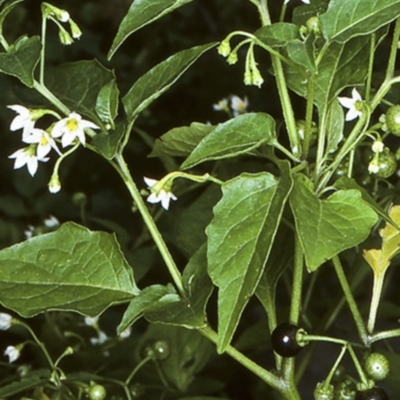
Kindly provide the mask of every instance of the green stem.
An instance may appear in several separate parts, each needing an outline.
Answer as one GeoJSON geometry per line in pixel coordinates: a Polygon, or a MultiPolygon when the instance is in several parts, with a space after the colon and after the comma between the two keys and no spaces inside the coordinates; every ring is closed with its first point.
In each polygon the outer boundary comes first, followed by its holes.
{"type": "MultiPolygon", "coordinates": [[[[254,362],[230,345],[229,344],[225,351],[228,355],[237,361],[247,369],[260,378],[264,382],[281,393],[285,399],[290,400],[300,400],[299,394],[296,389],[290,388],[277,376],[266,370],[254,362]]],[[[216,332],[209,327],[204,327],[198,331],[215,344],[217,344],[218,336],[216,332]]]]}
{"type": "Polygon", "coordinates": [[[365,101],[368,103],[370,99],[371,86],[373,71],[374,60],[376,40],[376,35],[374,32],[371,36],[370,51],[368,69],[368,70],[365,93],[365,101]]]}
{"type": "Polygon", "coordinates": [[[396,337],[400,337],[400,327],[399,329],[395,329],[387,331],[379,332],[374,334],[370,336],[370,338],[369,342],[372,343],[382,340],[383,340],[396,337]]]}
{"type": "Polygon", "coordinates": [[[44,85],[44,78],[45,58],[46,38],[46,36],[47,18],[42,13],[42,17],[41,38],[42,46],[40,54],[40,64],[39,81],[41,85],[44,85]]]}
{"type": "Polygon", "coordinates": [[[34,79],[34,84],[33,88],[41,94],[57,108],[63,113],[68,116],[71,112],[67,106],[65,105],[47,89],[44,84],[40,83],[35,80],[34,79]]]}
{"type": "Polygon", "coordinates": [[[117,154],[114,159],[115,161],[110,162],[122,178],[131,195],[133,200],[143,219],[160,253],[179,292],[183,296],[186,294],[183,286],[181,274],[174,261],[169,250],[145,204],[136,185],[133,180],[128,167],[122,155],[121,154],[117,154]]]}
{"type": "Polygon", "coordinates": [[[396,21],[395,27],[392,39],[391,48],[388,62],[385,77],[385,81],[389,81],[392,77],[394,73],[397,55],[399,39],[400,35],[400,19],[399,17],[396,21]]]}
{"type": "Polygon", "coordinates": [[[332,260],[334,267],[343,291],[351,312],[357,328],[358,333],[363,344],[368,345],[368,333],[359,310],[356,303],[346,277],[342,266],[339,257],[335,256],[332,260]]]}
{"type": "Polygon", "coordinates": [[[304,136],[303,147],[303,158],[306,159],[308,154],[311,136],[312,124],[313,109],[314,93],[315,82],[313,73],[308,80],[307,100],[306,107],[306,119],[304,136]]]}

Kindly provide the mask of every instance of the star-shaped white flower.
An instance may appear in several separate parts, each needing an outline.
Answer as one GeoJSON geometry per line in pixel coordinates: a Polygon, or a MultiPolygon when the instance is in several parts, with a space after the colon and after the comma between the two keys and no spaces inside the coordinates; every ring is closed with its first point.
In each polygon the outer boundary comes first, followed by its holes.
{"type": "Polygon", "coordinates": [[[39,158],[36,153],[36,145],[31,145],[31,146],[18,150],[7,158],[15,159],[14,169],[18,169],[26,165],[31,176],[34,176],[38,168],[39,161],[44,162],[48,161],[50,158],[39,158]]]}
{"type": "Polygon", "coordinates": [[[7,330],[11,327],[12,321],[12,316],[6,313],[0,313],[0,330],[7,330]]]}
{"type": "Polygon", "coordinates": [[[9,362],[11,363],[17,360],[20,356],[20,351],[17,347],[13,346],[8,346],[3,354],[9,357],[9,362]]]}
{"type": "Polygon", "coordinates": [[[56,142],[50,135],[50,134],[43,130],[34,128],[29,135],[23,138],[23,142],[30,144],[37,144],[36,152],[38,158],[43,158],[50,152],[52,148],[61,156],[61,153],[57,146],[56,142]]]}
{"type": "Polygon", "coordinates": [[[83,119],[78,113],[72,112],[69,116],[57,122],[54,126],[51,135],[53,137],[63,137],[61,138],[63,148],[72,144],[76,138],[85,146],[86,141],[85,136],[84,129],[88,128],[95,129],[100,129],[97,125],[89,121],[83,119]]]}
{"type": "Polygon", "coordinates": [[[20,105],[10,105],[6,106],[19,114],[11,121],[10,130],[15,131],[23,128],[23,138],[31,133],[34,128],[35,120],[33,119],[33,115],[29,109],[20,105]]]}
{"type": "Polygon", "coordinates": [[[352,98],[344,97],[338,97],[338,100],[342,106],[348,109],[345,120],[348,121],[354,120],[362,115],[363,105],[363,101],[361,96],[355,88],[353,88],[352,93],[352,98]]]}
{"type": "Polygon", "coordinates": [[[150,178],[144,177],[145,182],[152,192],[146,200],[150,203],[156,203],[161,202],[162,207],[167,211],[169,207],[170,200],[177,200],[177,198],[172,192],[167,190],[163,187],[159,188],[158,185],[159,181],[150,178]]]}

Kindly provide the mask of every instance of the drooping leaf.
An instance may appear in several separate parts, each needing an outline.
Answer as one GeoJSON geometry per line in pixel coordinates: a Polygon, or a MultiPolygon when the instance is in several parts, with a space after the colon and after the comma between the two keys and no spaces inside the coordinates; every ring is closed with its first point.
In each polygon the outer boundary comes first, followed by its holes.
{"type": "Polygon", "coordinates": [[[331,153],[335,151],[343,138],[344,122],[344,115],[343,108],[337,100],[333,100],[330,105],[328,109],[326,126],[327,140],[326,149],[327,153],[331,153]]]}
{"type": "Polygon", "coordinates": [[[355,190],[339,190],[325,200],[320,200],[311,189],[311,183],[303,174],[296,176],[294,187],[290,196],[290,204],[295,220],[297,232],[305,255],[306,265],[310,271],[315,271],[319,266],[339,253],[360,243],[367,238],[373,225],[377,222],[378,217],[371,207],[364,202],[359,191],[355,190]]]}
{"type": "Polygon", "coordinates": [[[214,218],[206,231],[208,239],[208,270],[214,284],[219,288],[218,301],[218,351],[223,352],[231,340],[245,306],[255,290],[262,274],[271,249],[280,220],[292,183],[289,173],[288,165],[284,162],[281,166],[282,175],[279,179],[268,173],[250,174],[245,173],[227,182],[222,185],[223,196],[219,203],[214,207],[214,218]]]}
{"type": "Polygon", "coordinates": [[[0,263],[1,267],[0,282],[0,303],[25,317],[30,317],[48,310],[55,310],[74,311],[89,316],[96,316],[111,305],[132,299],[139,292],[135,284],[131,267],[127,263],[114,236],[103,232],[93,232],[74,223],[65,223],[55,232],[38,236],[0,251],[0,263]]]}
{"type": "Polygon", "coordinates": [[[169,351],[169,357],[159,362],[159,366],[166,380],[171,383],[182,392],[186,391],[189,385],[193,380],[198,372],[203,368],[209,359],[213,352],[213,347],[211,343],[197,331],[178,327],[155,324],[151,324],[146,332],[141,336],[138,348],[139,352],[151,343],[158,341],[163,341],[167,344],[169,351]]]}
{"type": "Polygon", "coordinates": [[[273,118],[267,114],[263,113],[246,113],[217,126],[214,130],[202,139],[190,155],[181,166],[185,170],[205,161],[229,158],[248,153],[266,143],[273,145],[276,141],[275,132],[275,122],[273,118]]]}
{"type": "Polygon", "coordinates": [[[369,34],[375,31],[382,26],[386,25],[400,16],[400,2],[397,0],[334,0],[329,3],[327,11],[320,16],[321,25],[323,34],[326,39],[343,43],[356,36],[369,34]]]}
{"type": "Polygon", "coordinates": [[[129,122],[134,120],[137,115],[151,104],[156,99],[169,89],[190,66],[203,54],[210,49],[216,46],[216,42],[204,45],[195,47],[177,53],[157,65],[138,79],[128,92],[122,99],[129,122]]]}
{"type": "Polygon", "coordinates": [[[114,131],[110,131],[106,133],[102,132],[95,135],[91,140],[90,144],[104,157],[109,160],[113,159],[118,149],[118,147],[124,136],[126,128],[125,124],[119,123],[116,127],[114,131]]]}
{"type": "Polygon", "coordinates": [[[194,122],[189,126],[174,128],[169,131],[156,140],[152,151],[149,155],[149,157],[158,157],[166,155],[175,156],[188,156],[203,138],[209,134],[216,127],[211,125],[194,122]]]}
{"type": "Polygon", "coordinates": [[[39,61],[41,48],[40,38],[37,35],[30,38],[23,36],[12,45],[9,47],[8,52],[4,52],[0,53],[0,72],[9,75],[17,77],[23,84],[31,88],[34,86],[34,71],[39,61]]]}
{"type": "Polygon", "coordinates": [[[153,22],[180,7],[192,1],[193,0],[135,0],[132,4],[127,14],[122,21],[120,25],[116,36],[114,39],[108,54],[108,60],[110,60],[114,53],[125,40],[130,35],[141,28],[153,22]]]}
{"type": "Polygon", "coordinates": [[[97,101],[99,93],[104,86],[115,80],[114,73],[104,67],[95,59],[90,61],[82,61],[66,63],[47,71],[46,76],[46,85],[60,100],[72,110],[85,115],[95,121],[99,119],[95,111],[97,101]]]}
{"type": "Polygon", "coordinates": [[[273,48],[277,48],[285,46],[290,42],[300,37],[299,32],[299,27],[295,24],[279,22],[269,25],[267,25],[257,30],[254,34],[257,38],[267,45],[273,48]]]}
{"type": "MultiPolygon", "coordinates": [[[[369,52],[369,37],[364,36],[362,37],[357,37],[343,44],[335,42],[330,44],[321,60],[317,66],[318,73],[315,75],[314,102],[320,110],[327,106],[332,99],[336,97],[341,90],[346,87],[360,85],[364,83],[367,72],[369,52]]],[[[303,97],[307,97],[307,82],[302,74],[296,69],[287,66],[285,70],[289,87],[303,97]]]]}
{"type": "Polygon", "coordinates": [[[114,121],[117,115],[118,111],[119,91],[115,79],[113,79],[104,85],[101,89],[96,100],[96,105],[95,109],[97,114],[103,123],[109,124],[113,130],[115,128],[114,121]]]}

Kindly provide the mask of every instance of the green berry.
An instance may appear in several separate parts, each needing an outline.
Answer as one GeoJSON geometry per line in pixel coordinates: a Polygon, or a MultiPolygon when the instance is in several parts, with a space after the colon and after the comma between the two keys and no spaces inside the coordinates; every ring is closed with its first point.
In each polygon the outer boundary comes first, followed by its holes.
{"type": "Polygon", "coordinates": [[[397,136],[400,136],[400,105],[396,105],[391,107],[387,110],[385,117],[385,122],[388,130],[393,134],[397,136]]]}
{"type": "Polygon", "coordinates": [[[379,381],[385,379],[388,375],[390,371],[390,365],[388,360],[383,354],[374,352],[368,355],[364,362],[364,369],[368,376],[374,380],[379,381]]]}
{"type": "Polygon", "coordinates": [[[105,389],[104,386],[97,384],[93,384],[95,385],[90,386],[88,394],[90,399],[91,400],[103,400],[106,398],[106,394],[107,394],[105,389]]]}

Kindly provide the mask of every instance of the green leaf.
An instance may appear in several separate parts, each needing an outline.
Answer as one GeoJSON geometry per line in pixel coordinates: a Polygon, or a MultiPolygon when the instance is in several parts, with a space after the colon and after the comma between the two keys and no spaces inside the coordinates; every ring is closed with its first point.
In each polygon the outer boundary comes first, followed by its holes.
{"type": "Polygon", "coordinates": [[[130,35],[141,28],[153,22],[180,7],[192,1],[193,0],[135,0],[132,4],[127,14],[122,21],[119,27],[116,37],[115,37],[108,54],[108,59],[109,61],[115,52],[126,39],[130,35]]]}
{"type": "Polygon", "coordinates": [[[73,223],[65,223],[55,232],[38,236],[0,251],[1,274],[0,279],[0,302],[6,307],[25,317],[30,317],[48,310],[58,310],[73,311],[89,316],[95,316],[114,304],[129,300],[140,293],[135,284],[131,267],[127,263],[114,236],[103,232],[93,232],[83,227],[73,223]]]}
{"type": "Polygon", "coordinates": [[[357,245],[367,238],[373,225],[377,222],[378,217],[371,207],[364,202],[359,191],[355,190],[339,190],[325,200],[321,200],[311,191],[312,184],[305,176],[300,174],[296,177],[294,186],[290,198],[290,204],[295,220],[296,228],[305,256],[307,268],[313,272],[323,263],[343,251],[357,245]]]}
{"type": "Polygon", "coordinates": [[[211,280],[207,273],[207,256],[206,247],[204,244],[191,258],[183,273],[183,284],[187,297],[183,298],[176,296],[176,300],[172,295],[169,299],[163,298],[151,307],[145,310],[144,316],[149,322],[180,326],[190,328],[201,328],[206,326],[206,317],[205,308],[208,300],[211,295],[213,288],[211,280]]]}
{"type": "Polygon", "coordinates": [[[323,34],[326,39],[343,43],[356,36],[369,34],[375,31],[382,26],[387,24],[394,20],[400,16],[400,2],[396,0],[332,0],[326,12],[320,16],[320,20],[323,34]]]}
{"type": "Polygon", "coordinates": [[[124,136],[126,128],[125,124],[117,124],[115,131],[104,133],[106,132],[99,133],[94,136],[91,140],[90,144],[104,157],[109,160],[113,159],[118,149],[118,147],[124,136]]]}
{"type": "Polygon", "coordinates": [[[34,84],[34,71],[39,61],[41,48],[40,38],[37,35],[30,38],[23,36],[10,46],[7,53],[0,53],[0,72],[16,77],[25,85],[32,88],[34,84]]]}
{"type": "Polygon", "coordinates": [[[282,274],[288,266],[291,259],[293,257],[294,241],[293,235],[290,229],[286,225],[281,224],[276,235],[264,272],[261,277],[256,290],[255,294],[262,304],[268,315],[271,313],[275,313],[275,296],[277,283],[282,274]]]}
{"type": "Polygon", "coordinates": [[[171,295],[176,295],[176,292],[172,285],[168,284],[170,285],[165,286],[159,285],[155,285],[149,286],[143,289],[138,296],[134,297],[129,304],[117,329],[118,335],[134,323],[141,317],[142,317],[145,310],[151,307],[161,299],[166,296],[171,295]]]}
{"type": "Polygon", "coordinates": [[[145,348],[150,343],[161,340],[166,342],[170,351],[169,357],[158,363],[163,375],[167,380],[178,388],[181,392],[185,392],[197,374],[206,364],[213,352],[213,346],[208,340],[196,331],[178,327],[161,325],[155,324],[151,324],[145,334],[140,337],[139,350],[145,348]]]}
{"type": "Polygon", "coordinates": [[[187,126],[174,128],[169,131],[156,140],[152,151],[149,155],[149,157],[161,157],[165,155],[174,156],[188,156],[203,138],[209,134],[216,127],[211,125],[194,122],[189,126],[187,126]]]}
{"type": "Polygon", "coordinates": [[[106,124],[110,124],[113,130],[115,129],[114,120],[118,114],[118,110],[119,92],[115,79],[113,79],[102,87],[100,91],[96,100],[96,104],[95,109],[97,114],[102,122],[106,124]]]}
{"type": "Polygon", "coordinates": [[[287,45],[287,49],[288,57],[295,63],[303,67],[312,72],[316,72],[316,68],[314,56],[314,50],[312,41],[312,37],[310,37],[305,41],[299,40],[299,39],[291,41],[287,45]]]}
{"type": "Polygon", "coordinates": [[[343,109],[339,102],[335,98],[331,103],[328,109],[327,116],[326,130],[327,134],[327,142],[326,149],[327,153],[331,153],[337,150],[338,144],[342,141],[343,137],[344,123],[344,114],[343,109]]]}
{"type": "Polygon", "coordinates": [[[300,38],[299,31],[299,27],[295,24],[279,22],[269,25],[267,25],[257,30],[254,34],[257,38],[267,45],[273,48],[277,48],[286,46],[290,41],[300,38]]]}
{"type": "Polygon", "coordinates": [[[223,352],[231,340],[245,306],[255,290],[262,274],[269,255],[287,198],[292,185],[287,162],[281,164],[282,175],[279,179],[268,173],[250,174],[245,173],[227,182],[222,185],[223,196],[221,200],[214,208],[214,218],[206,231],[208,239],[208,270],[214,284],[219,287],[218,302],[218,352],[223,352]]]}
{"type": "Polygon", "coordinates": [[[267,114],[263,113],[248,113],[239,116],[224,123],[219,125],[200,142],[181,166],[182,169],[188,169],[205,161],[223,159],[234,157],[243,154],[248,153],[266,143],[272,144],[276,143],[275,130],[275,122],[273,118],[267,114]]]}
{"type": "Polygon", "coordinates": [[[138,114],[146,108],[156,99],[169,89],[180,77],[203,53],[216,46],[216,42],[204,45],[195,47],[177,53],[157,65],[137,80],[128,92],[122,99],[129,122],[132,122],[138,114]]]}
{"type": "MultiPolygon", "coordinates": [[[[344,44],[334,42],[329,45],[322,59],[317,66],[318,72],[314,77],[315,82],[314,93],[314,102],[320,110],[327,106],[332,99],[336,97],[341,90],[346,87],[360,85],[364,83],[367,74],[370,40],[368,36],[357,37],[344,44]]],[[[286,71],[287,81],[290,88],[303,97],[307,98],[307,82],[302,75],[296,70],[287,66],[286,71]]]]}
{"type": "Polygon", "coordinates": [[[104,67],[95,59],[90,61],[82,61],[66,63],[59,66],[46,72],[46,85],[50,91],[72,110],[85,115],[93,120],[99,120],[95,110],[99,94],[103,87],[115,79],[114,73],[104,67]]]}

